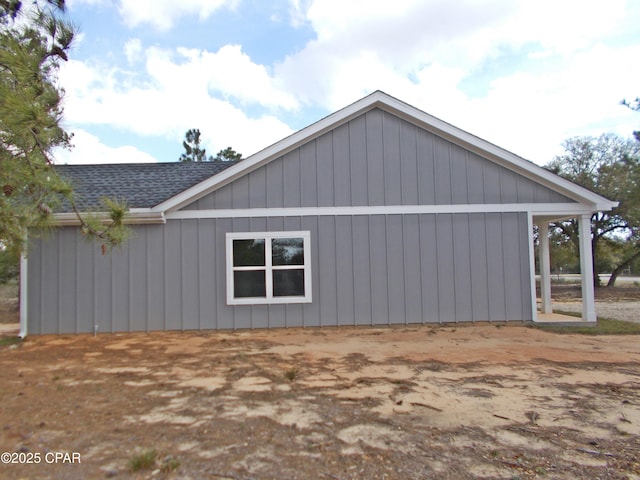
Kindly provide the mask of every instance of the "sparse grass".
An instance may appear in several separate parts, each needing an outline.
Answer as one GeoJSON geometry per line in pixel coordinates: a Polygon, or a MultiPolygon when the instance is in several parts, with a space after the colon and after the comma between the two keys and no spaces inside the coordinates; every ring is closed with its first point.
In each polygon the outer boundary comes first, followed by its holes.
{"type": "Polygon", "coordinates": [[[284,373],[284,377],[289,381],[292,381],[297,377],[298,373],[298,369],[296,368],[291,368],[284,373]]]}
{"type": "Polygon", "coordinates": [[[525,412],[525,415],[531,424],[536,425],[537,423],[538,418],[540,417],[538,413],[534,411],[529,411],[525,412]]]}
{"type": "Polygon", "coordinates": [[[22,339],[18,337],[7,337],[3,338],[0,338],[0,347],[5,346],[15,345],[21,343],[22,339]]]}
{"type": "MultiPolygon", "coordinates": [[[[541,329],[550,332],[566,334],[603,335],[640,335],[640,324],[633,323],[619,320],[604,318],[599,318],[596,326],[567,326],[548,324],[541,324],[533,325],[532,328],[541,329]]],[[[581,316],[572,312],[556,312],[565,315],[579,317],[581,316]]]]}
{"type": "Polygon", "coordinates": [[[169,473],[174,471],[178,469],[180,465],[180,461],[176,458],[172,456],[168,456],[163,458],[161,463],[160,470],[165,473],[169,473]]]}
{"type": "Polygon", "coordinates": [[[136,472],[142,470],[148,470],[154,467],[156,462],[157,455],[157,451],[154,449],[146,449],[148,450],[143,450],[133,455],[129,460],[129,468],[131,472],[136,472]]]}
{"type": "Polygon", "coordinates": [[[154,449],[148,449],[144,450],[140,450],[129,459],[129,468],[130,472],[136,472],[144,470],[149,470],[158,467],[161,472],[166,473],[173,472],[179,468],[180,462],[177,458],[170,455],[160,459],[158,459],[158,452],[154,449]]]}

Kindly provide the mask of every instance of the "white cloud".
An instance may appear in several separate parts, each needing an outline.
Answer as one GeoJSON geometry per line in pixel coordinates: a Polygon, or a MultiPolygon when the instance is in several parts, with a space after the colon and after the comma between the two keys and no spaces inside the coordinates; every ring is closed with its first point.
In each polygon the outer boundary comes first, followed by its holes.
{"type": "Polygon", "coordinates": [[[381,89],[428,112],[539,163],[546,163],[553,156],[560,141],[572,135],[599,133],[607,126],[624,135],[633,115],[618,106],[622,97],[635,98],[640,70],[632,58],[638,58],[637,50],[604,47],[600,39],[619,32],[627,14],[624,0],[608,2],[573,0],[559,3],[554,0],[525,1],[495,0],[491,2],[434,0],[363,1],[315,0],[303,13],[318,35],[301,50],[287,57],[275,70],[283,82],[306,103],[323,105],[333,111],[376,89],[381,89]],[[469,98],[469,84],[477,91],[469,98]]]}
{"type": "Polygon", "coordinates": [[[289,0],[289,11],[290,23],[293,27],[297,28],[303,25],[306,21],[307,11],[309,7],[312,3],[312,0],[289,0]]]}
{"type": "MultiPolygon", "coordinates": [[[[214,52],[176,47],[172,49],[144,48],[142,39],[130,39],[123,46],[129,67],[70,61],[62,67],[61,82],[67,91],[65,118],[73,125],[102,124],[148,136],[159,135],[179,142],[188,128],[201,128],[206,148],[212,153],[229,145],[247,155],[291,133],[290,128],[275,117],[283,111],[303,116],[303,106],[334,111],[379,88],[428,112],[540,164],[549,161],[562,139],[579,134],[597,134],[611,129],[625,135],[638,126],[636,114],[618,106],[621,98],[636,98],[640,69],[633,59],[638,57],[638,48],[622,49],[604,41],[613,34],[636,35],[623,0],[556,1],[468,0],[397,0],[393,2],[373,0],[288,0],[291,25],[305,25],[315,31],[316,37],[278,64],[257,64],[239,44],[225,45],[214,52]]],[[[200,8],[205,0],[122,2],[120,11],[131,26],[147,23],[166,29],[183,16],[197,15],[204,19],[218,8],[233,8],[240,2],[215,0],[200,8]]]]}
{"type": "Polygon", "coordinates": [[[539,164],[545,164],[560,152],[560,143],[571,136],[594,135],[610,131],[626,137],[640,124],[637,114],[619,105],[623,97],[634,98],[640,71],[636,65],[627,59],[640,56],[640,46],[616,50],[597,45],[592,49],[573,56],[564,63],[562,69],[551,69],[545,72],[516,72],[498,77],[491,81],[487,93],[476,98],[469,98],[456,86],[463,72],[433,65],[419,72],[417,83],[405,89],[392,90],[388,92],[442,119],[539,164]]]}
{"type": "Polygon", "coordinates": [[[627,59],[640,56],[640,46],[614,50],[599,45],[571,58],[562,69],[541,74],[519,73],[494,80],[486,97],[470,102],[474,128],[479,135],[486,135],[501,146],[508,148],[538,163],[547,163],[555,155],[560,153],[557,147],[564,139],[574,136],[595,135],[609,131],[628,137],[634,128],[633,123],[639,121],[635,113],[619,105],[625,95],[629,97],[636,91],[640,69],[627,59]],[[488,116],[493,122],[486,122],[488,116]]]}
{"type": "Polygon", "coordinates": [[[116,163],[150,163],[158,161],[150,155],[137,149],[135,146],[122,146],[114,148],[108,146],[102,143],[99,138],[83,130],[79,129],[72,132],[73,136],[72,142],[75,148],[68,150],[58,149],[55,153],[56,164],[93,164],[116,163]]]}
{"type": "Polygon", "coordinates": [[[66,0],[65,3],[66,7],[71,9],[83,4],[92,5],[100,5],[104,4],[107,0],[66,0]]]}
{"type": "MultiPolygon", "coordinates": [[[[306,19],[317,33],[317,38],[307,44],[304,49],[289,56],[277,69],[286,83],[307,100],[337,108],[331,101],[336,89],[349,89],[350,81],[345,85],[344,70],[366,58],[382,65],[389,75],[406,78],[420,68],[435,63],[450,68],[461,69],[469,74],[495,60],[504,50],[516,52],[525,47],[537,46],[539,51],[566,55],[586,46],[592,40],[613,29],[624,16],[624,0],[613,0],[605,4],[597,1],[586,2],[575,0],[558,3],[554,0],[515,2],[508,0],[494,0],[489,2],[436,0],[397,0],[393,2],[362,0],[346,2],[339,0],[315,0],[306,11],[306,19]],[[340,83],[333,81],[336,76],[342,78],[340,83]]],[[[378,89],[378,77],[373,75],[368,79],[369,90],[378,89]]],[[[358,83],[363,75],[357,75],[353,83],[358,83]]],[[[294,7],[299,3],[292,0],[294,7]]]]}
{"type": "Polygon", "coordinates": [[[182,0],[178,1],[172,0],[120,0],[118,9],[122,19],[128,26],[133,28],[146,23],[150,24],[159,30],[164,31],[171,29],[175,21],[179,20],[182,16],[197,15],[200,20],[204,20],[219,8],[227,7],[232,9],[237,7],[239,0],[182,0]]]}
{"type": "Polygon", "coordinates": [[[133,38],[125,42],[124,50],[127,60],[129,64],[133,64],[143,59],[143,50],[142,41],[138,38],[133,38]]]}
{"type": "Polygon", "coordinates": [[[434,63],[467,71],[492,52],[485,40],[481,42],[484,32],[489,31],[513,9],[513,2],[504,1],[481,5],[476,2],[452,2],[445,0],[426,2],[419,0],[399,0],[395,2],[340,2],[336,0],[315,0],[307,11],[307,19],[317,33],[317,38],[307,44],[304,49],[288,57],[275,70],[283,78],[283,82],[308,102],[322,104],[332,109],[339,107],[345,91],[368,91],[385,88],[390,83],[409,84],[409,77],[421,69],[434,63]],[[358,70],[353,65],[361,65],[358,70]]]}
{"type": "Polygon", "coordinates": [[[603,2],[596,0],[572,0],[560,2],[553,0],[537,0],[539,1],[519,2],[520,9],[516,17],[502,27],[502,35],[506,40],[512,35],[524,42],[538,42],[545,48],[566,56],[590,45],[594,39],[598,39],[609,32],[625,15],[625,0],[614,0],[603,2]]]}
{"type": "Polygon", "coordinates": [[[278,87],[276,79],[270,76],[265,66],[253,63],[250,57],[243,53],[240,45],[226,45],[214,53],[200,50],[179,48],[178,52],[188,63],[175,63],[165,52],[156,51],[149,56],[149,69],[157,77],[169,72],[172,79],[178,81],[182,85],[186,82],[194,81],[199,83],[204,82],[207,88],[221,92],[226,96],[233,97],[244,103],[249,104],[253,103],[268,107],[279,107],[287,109],[295,109],[298,105],[294,96],[278,87]]]}
{"type": "Polygon", "coordinates": [[[215,53],[185,50],[176,55],[156,47],[146,50],[146,74],[142,77],[130,71],[70,60],[63,65],[60,71],[60,80],[66,89],[65,104],[65,120],[71,125],[94,124],[107,125],[146,136],[160,136],[180,142],[188,128],[199,128],[210,151],[215,152],[230,145],[247,156],[291,133],[291,128],[273,116],[265,114],[250,116],[226,99],[234,98],[245,107],[258,106],[261,112],[266,107],[295,108],[296,102],[292,95],[279,89],[264,67],[254,64],[238,47],[228,46],[215,53]]]}

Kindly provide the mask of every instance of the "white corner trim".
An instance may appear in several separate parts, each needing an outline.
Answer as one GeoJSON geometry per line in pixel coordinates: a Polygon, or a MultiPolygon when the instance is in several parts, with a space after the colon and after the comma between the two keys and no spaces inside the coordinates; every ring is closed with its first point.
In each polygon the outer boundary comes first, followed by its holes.
{"type": "MultiPolygon", "coordinates": [[[[166,223],[164,212],[153,212],[149,209],[131,209],[126,213],[124,223],[127,224],[161,224],[166,223]]],[[[75,213],[57,213],[53,215],[53,222],[54,226],[80,226],[80,221],[75,213]]],[[[99,216],[106,224],[109,220],[108,214],[98,213],[99,216]]],[[[89,215],[91,214],[83,212],[81,215],[89,215]]]]}
{"type": "Polygon", "coordinates": [[[20,328],[19,337],[22,339],[26,338],[28,331],[28,263],[26,254],[22,252],[20,259],[20,296],[19,300],[20,318],[20,328]]]}
{"type": "Polygon", "coordinates": [[[514,204],[481,204],[431,205],[367,206],[323,207],[269,208],[185,210],[166,213],[166,220],[217,218],[242,218],[275,217],[330,216],[380,215],[475,213],[491,213],[528,212],[533,215],[559,215],[568,216],[594,213],[595,209],[577,203],[543,204],[532,204],[516,203],[514,204]]]}
{"type": "Polygon", "coordinates": [[[535,270],[535,257],[533,219],[533,215],[529,212],[527,216],[528,236],[529,269],[531,289],[531,295],[532,321],[536,322],[538,320],[537,307],[536,287],[535,270]]]}

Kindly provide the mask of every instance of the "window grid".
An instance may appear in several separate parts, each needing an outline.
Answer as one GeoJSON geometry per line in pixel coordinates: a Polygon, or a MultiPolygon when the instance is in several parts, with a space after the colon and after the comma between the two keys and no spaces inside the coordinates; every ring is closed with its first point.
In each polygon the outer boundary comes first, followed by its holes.
{"type": "Polygon", "coordinates": [[[293,231],[291,232],[267,232],[245,233],[227,233],[226,237],[227,241],[227,304],[234,305],[299,303],[311,303],[311,291],[310,238],[310,231],[293,231]],[[303,265],[273,265],[273,259],[272,240],[281,238],[303,238],[303,265]],[[237,266],[233,264],[234,247],[233,240],[256,240],[265,239],[265,265],[247,266],[237,266]],[[234,293],[235,287],[234,272],[239,271],[265,271],[265,283],[266,297],[235,297],[234,293]],[[273,296],[273,271],[302,270],[304,278],[304,296],[273,296]]]}

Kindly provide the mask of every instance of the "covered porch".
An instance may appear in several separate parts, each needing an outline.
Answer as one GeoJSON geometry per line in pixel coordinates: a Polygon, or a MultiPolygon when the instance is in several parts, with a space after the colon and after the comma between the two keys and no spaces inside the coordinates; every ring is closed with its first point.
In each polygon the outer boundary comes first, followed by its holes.
{"type": "MultiPolygon", "coordinates": [[[[544,215],[532,215],[532,221],[538,228],[540,280],[540,297],[539,308],[537,308],[538,302],[533,302],[536,307],[533,318],[535,322],[568,325],[574,325],[597,324],[597,317],[595,307],[595,299],[592,246],[591,239],[591,213],[583,213],[576,215],[559,217],[544,215]],[[554,312],[551,291],[551,267],[549,235],[549,224],[561,220],[565,220],[569,218],[577,218],[579,233],[579,256],[580,260],[582,309],[580,318],[554,312]]],[[[534,294],[536,289],[534,280],[533,284],[534,294]]]]}

